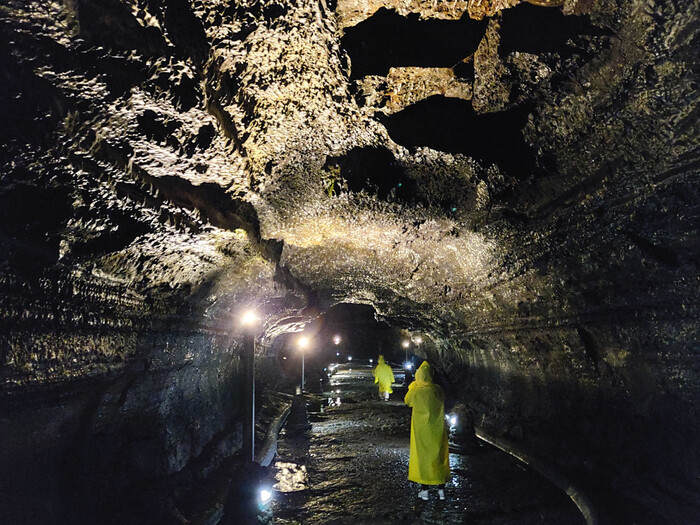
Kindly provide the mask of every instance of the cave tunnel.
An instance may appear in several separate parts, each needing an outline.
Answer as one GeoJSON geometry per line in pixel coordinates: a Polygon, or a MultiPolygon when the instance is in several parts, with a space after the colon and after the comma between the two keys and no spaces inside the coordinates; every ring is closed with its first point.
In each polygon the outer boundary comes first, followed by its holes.
{"type": "Polygon", "coordinates": [[[699,8],[696,1],[554,2],[481,2],[260,0],[255,2],[7,0],[0,11],[0,485],[0,525],[435,523],[505,524],[688,525],[700,523],[699,209],[698,70],[699,8]],[[435,437],[419,450],[441,455],[429,477],[413,474],[412,429],[435,428],[435,437]],[[415,392],[430,392],[430,427],[421,421],[415,392]],[[371,104],[401,91],[395,110],[371,104]]]}

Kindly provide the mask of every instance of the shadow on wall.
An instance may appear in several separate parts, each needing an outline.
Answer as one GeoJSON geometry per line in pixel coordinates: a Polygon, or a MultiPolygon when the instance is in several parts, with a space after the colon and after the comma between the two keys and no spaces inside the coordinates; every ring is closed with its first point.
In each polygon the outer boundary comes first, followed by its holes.
{"type": "Polygon", "coordinates": [[[420,20],[418,14],[404,17],[393,11],[381,8],[373,16],[353,27],[346,29],[341,41],[344,48],[350,56],[352,66],[351,79],[357,79],[369,75],[386,75],[391,66],[451,67],[475,52],[485,32],[487,21],[476,21],[466,17],[457,21],[441,20],[420,20]]]}
{"type": "Polygon", "coordinates": [[[523,178],[532,173],[536,167],[534,154],[524,141],[521,131],[527,120],[531,108],[523,106],[496,113],[480,114],[475,112],[470,101],[435,95],[410,106],[404,110],[382,119],[392,139],[396,142],[406,147],[428,146],[434,149],[451,153],[461,153],[488,164],[496,164],[510,175],[523,178]]]}

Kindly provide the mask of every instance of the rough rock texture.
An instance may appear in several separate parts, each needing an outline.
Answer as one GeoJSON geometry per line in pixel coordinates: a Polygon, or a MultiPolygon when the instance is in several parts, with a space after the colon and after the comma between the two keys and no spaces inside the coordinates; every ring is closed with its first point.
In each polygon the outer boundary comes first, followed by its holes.
{"type": "Polygon", "coordinates": [[[266,315],[258,352],[274,347],[272,340],[340,302],[368,304],[393,325],[426,333],[426,350],[452,395],[461,398],[475,422],[564,467],[571,476],[598,489],[601,502],[620,500],[610,511],[613,523],[696,523],[700,517],[698,392],[698,121],[697,2],[563,2],[563,8],[511,2],[364,2],[168,0],[84,0],[29,2],[7,0],[0,8],[0,219],[0,373],[1,381],[0,494],[14,519],[34,499],[35,522],[75,512],[69,492],[89,516],[134,492],[165,491],[151,517],[178,516],[184,487],[240,448],[237,312],[253,304],[266,315]],[[39,479],[38,498],[24,489],[39,479]]]}

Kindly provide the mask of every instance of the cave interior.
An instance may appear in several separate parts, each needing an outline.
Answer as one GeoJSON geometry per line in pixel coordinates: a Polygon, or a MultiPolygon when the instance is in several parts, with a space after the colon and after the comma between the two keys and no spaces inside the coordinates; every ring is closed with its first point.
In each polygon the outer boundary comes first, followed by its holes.
{"type": "Polygon", "coordinates": [[[381,353],[400,367],[408,339],[414,358],[430,362],[451,406],[460,407],[468,438],[477,431],[506,440],[561,472],[592,496],[601,524],[700,524],[700,341],[698,73],[699,4],[689,0],[512,0],[504,1],[210,0],[5,0],[0,13],[0,523],[235,523],[237,499],[229,496],[218,515],[203,507],[212,495],[201,487],[227,487],[237,495],[243,479],[265,475],[264,468],[243,458],[249,366],[254,362],[258,427],[268,425],[299,383],[299,355],[293,343],[303,333],[317,346],[306,360],[310,383],[317,384],[335,359],[373,360],[381,353]],[[254,329],[243,327],[239,319],[250,308],[258,314],[254,329]]]}

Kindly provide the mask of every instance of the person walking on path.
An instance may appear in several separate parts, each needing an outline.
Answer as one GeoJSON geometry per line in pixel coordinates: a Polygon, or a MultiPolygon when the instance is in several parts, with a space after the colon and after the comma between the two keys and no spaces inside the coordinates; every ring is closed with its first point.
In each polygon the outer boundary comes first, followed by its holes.
{"type": "Polygon", "coordinates": [[[445,500],[444,486],[449,476],[449,463],[448,436],[444,416],[444,404],[445,396],[441,387],[433,383],[430,365],[427,361],[422,363],[416,372],[414,381],[410,384],[404,401],[412,410],[410,441],[409,470],[408,479],[421,485],[419,497],[424,500],[428,500],[428,487],[437,485],[439,498],[445,500]]]}
{"type": "Polygon", "coordinates": [[[373,372],[375,378],[374,382],[379,384],[379,398],[388,402],[389,396],[393,391],[392,388],[392,384],[394,381],[394,376],[391,367],[386,363],[383,355],[379,355],[378,359],[378,363],[373,372]]]}

